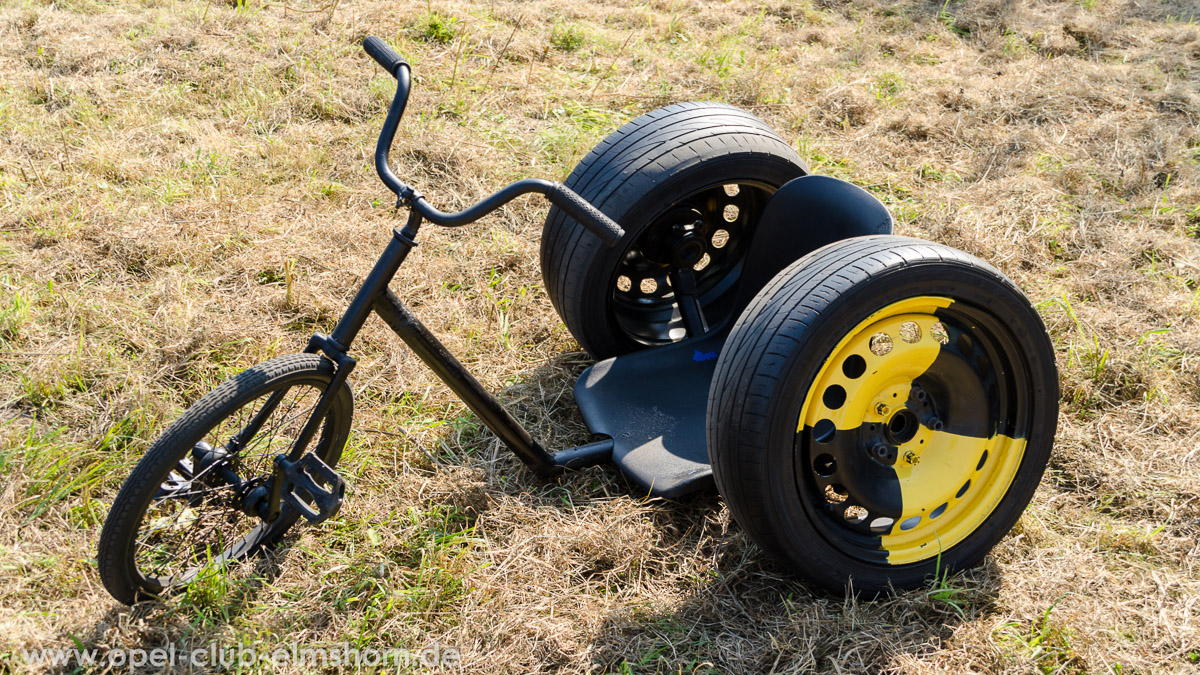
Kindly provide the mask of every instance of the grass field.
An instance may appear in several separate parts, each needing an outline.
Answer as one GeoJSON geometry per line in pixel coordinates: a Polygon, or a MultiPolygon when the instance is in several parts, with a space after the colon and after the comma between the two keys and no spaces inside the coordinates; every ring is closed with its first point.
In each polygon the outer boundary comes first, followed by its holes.
{"type": "MultiPolygon", "coordinates": [[[[37,672],[20,650],[42,646],[206,648],[219,645],[456,646],[470,672],[927,672],[1136,673],[1200,671],[1200,10],[1193,0],[897,0],[558,2],[343,2],[15,0],[0,7],[0,614],[0,672],[37,672]],[[671,101],[720,100],[753,110],[793,143],[816,171],[862,184],[894,211],[899,233],[945,242],[986,259],[1018,282],[1040,309],[1057,347],[1063,397],[1057,442],[1047,475],[1022,520],[980,568],[929,588],[870,602],[817,593],[749,544],[715,494],[671,502],[643,499],[611,468],[594,468],[555,484],[539,483],[374,319],[356,344],[356,424],[342,465],[351,497],[336,522],[298,530],[275,556],[224,582],[204,582],[163,602],[120,607],[99,587],[94,558],[99,527],[122,480],[159,431],[203,392],[251,363],[301,349],[312,331],[329,329],[396,223],[369,159],[392,83],[359,49],[364,35],[380,34],[412,61],[417,85],[393,160],[441,208],[462,207],[517,177],[563,178],[590,147],[625,121],[671,101]]],[[[395,283],[434,332],[552,448],[586,440],[569,391],[587,361],[548,304],[536,261],[545,203],[529,198],[468,230],[429,230],[395,283]]]]}

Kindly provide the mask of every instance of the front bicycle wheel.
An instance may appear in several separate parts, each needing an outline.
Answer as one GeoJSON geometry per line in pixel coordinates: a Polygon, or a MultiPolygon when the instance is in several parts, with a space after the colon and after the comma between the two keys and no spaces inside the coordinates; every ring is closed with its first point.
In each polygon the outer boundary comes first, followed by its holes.
{"type": "MultiPolygon", "coordinates": [[[[101,532],[97,562],[102,582],[113,597],[126,605],[187,584],[206,574],[222,573],[228,563],[240,560],[278,541],[301,514],[286,505],[273,523],[260,518],[255,507],[272,475],[274,457],[289,451],[333,377],[334,367],[330,361],[312,353],[280,357],[245,370],[202,397],[159,437],[134,469],[116,497],[101,532]]],[[[348,385],[341,385],[309,451],[331,468],[338,462],[349,433],[354,402],[348,385]]]]}

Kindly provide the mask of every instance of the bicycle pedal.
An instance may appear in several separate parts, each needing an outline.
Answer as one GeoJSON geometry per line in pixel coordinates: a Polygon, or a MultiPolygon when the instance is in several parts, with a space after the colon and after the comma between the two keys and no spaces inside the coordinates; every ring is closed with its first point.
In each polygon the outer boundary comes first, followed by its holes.
{"type": "Polygon", "coordinates": [[[284,462],[284,475],[286,480],[281,493],[281,499],[311,523],[316,524],[335,516],[343,503],[345,492],[345,482],[335,471],[314,454],[308,454],[295,462],[284,462]],[[319,485],[317,479],[323,480],[326,486],[319,485]]]}

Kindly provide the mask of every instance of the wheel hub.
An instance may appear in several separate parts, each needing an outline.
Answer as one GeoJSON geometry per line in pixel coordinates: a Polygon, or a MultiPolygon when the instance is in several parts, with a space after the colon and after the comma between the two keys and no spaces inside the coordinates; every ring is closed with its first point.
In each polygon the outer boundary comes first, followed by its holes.
{"type": "Polygon", "coordinates": [[[225,448],[213,448],[211,444],[201,441],[192,448],[192,462],[199,482],[211,488],[232,488],[220,493],[231,507],[253,517],[263,517],[263,504],[268,492],[261,478],[242,479],[235,470],[236,453],[232,453],[225,448]]]}
{"type": "Polygon", "coordinates": [[[699,244],[701,251],[692,264],[698,261],[703,254],[704,242],[700,233],[703,226],[703,216],[697,209],[685,206],[677,206],[666,213],[646,232],[641,251],[646,261],[665,268],[678,265],[681,245],[693,241],[699,244]]]}
{"type": "Polygon", "coordinates": [[[895,412],[883,427],[885,438],[888,444],[897,448],[904,445],[913,439],[919,430],[920,424],[913,412],[905,408],[895,412]]]}
{"type": "Polygon", "coordinates": [[[892,444],[899,446],[904,444],[911,440],[916,434],[919,424],[915,414],[906,408],[898,411],[892,415],[885,427],[885,435],[892,444]]]}
{"type": "Polygon", "coordinates": [[[695,224],[686,226],[677,226],[675,229],[678,235],[673,245],[672,263],[676,267],[684,267],[691,268],[701,261],[706,252],[706,245],[695,224]]]}

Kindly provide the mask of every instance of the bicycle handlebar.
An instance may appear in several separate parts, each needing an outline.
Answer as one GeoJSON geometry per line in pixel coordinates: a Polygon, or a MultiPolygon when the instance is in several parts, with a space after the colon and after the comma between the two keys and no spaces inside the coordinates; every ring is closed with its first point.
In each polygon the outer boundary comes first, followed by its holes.
{"type": "Polygon", "coordinates": [[[621,239],[625,233],[621,226],[589,202],[572,190],[561,183],[553,182],[547,192],[543,193],[554,205],[598,236],[606,246],[615,246],[621,239]]]}
{"type": "Polygon", "coordinates": [[[390,74],[396,77],[398,68],[402,65],[408,66],[407,62],[385,42],[376,36],[367,36],[363,42],[363,50],[390,74]]]}
{"type": "Polygon", "coordinates": [[[560,183],[539,179],[524,179],[508,186],[464,210],[456,213],[444,213],[431,205],[419,194],[412,201],[413,207],[424,217],[435,224],[451,227],[468,224],[483,217],[523,194],[536,193],[544,195],[549,201],[597,235],[605,245],[613,246],[623,237],[624,231],[619,225],[574,192],[560,183]]]}
{"type": "Polygon", "coordinates": [[[377,143],[375,155],[376,170],[383,183],[400,198],[406,201],[426,219],[440,226],[458,226],[473,222],[502,206],[518,196],[534,192],[542,194],[557,207],[591,231],[607,246],[614,246],[624,235],[624,230],[613,220],[573,191],[560,183],[537,179],[519,180],[468,208],[456,213],[442,212],[431,205],[411,187],[399,180],[390,169],[388,157],[397,127],[404,111],[411,86],[410,67],[404,59],[382,40],[374,36],[369,36],[363,40],[363,50],[397,80],[397,91],[391,104],[377,143]]]}

